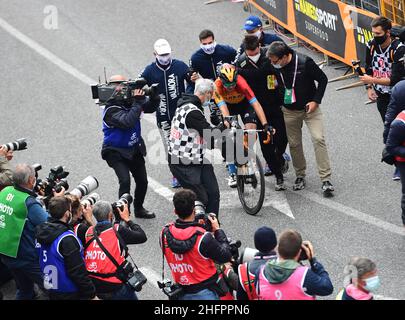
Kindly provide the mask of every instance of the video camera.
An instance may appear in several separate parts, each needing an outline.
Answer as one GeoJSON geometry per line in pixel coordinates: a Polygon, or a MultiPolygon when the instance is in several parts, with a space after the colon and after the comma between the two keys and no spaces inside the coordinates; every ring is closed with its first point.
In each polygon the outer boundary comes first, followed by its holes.
{"type": "Polygon", "coordinates": [[[124,204],[128,205],[128,209],[131,204],[132,204],[133,200],[133,198],[130,194],[126,193],[122,195],[119,200],[111,204],[113,209],[113,213],[115,217],[115,221],[119,222],[121,221],[121,217],[118,210],[119,209],[122,211],[124,208],[124,204]]]}
{"type": "Polygon", "coordinates": [[[27,149],[27,145],[26,138],[21,138],[9,143],[3,144],[2,147],[6,149],[8,151],[18,151],[25,150],[27,149]]]}
{"type": "Polygon", "coordinates": [[[119,82],[111,82],[102,84],[100,83],[96,85],[91,85],[92,97],[94,99],[98,99],[98,105],[105,105],[109,102],[114,102],[118,103],[123,102],[128,102],[132,97],[132,91],[138,89],[142,89],[145,93],[145,95],[153,97],[158,95],[158,84],[154,84],[150,86],[147,85],[147,81],[143,78],[137,78],[137,79],[119,82]]]}

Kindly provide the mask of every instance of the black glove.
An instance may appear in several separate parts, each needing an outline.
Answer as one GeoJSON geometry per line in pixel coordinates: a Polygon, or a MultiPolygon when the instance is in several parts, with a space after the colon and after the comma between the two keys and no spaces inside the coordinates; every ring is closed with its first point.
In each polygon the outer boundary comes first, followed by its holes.
{"type": "Polygon", "coordinates": [[[268,133],[272,134],[274,129],[272,126],[267,123],[264,125],[263,126],[263,134],[266,135],[268,134],[266,133],[268,133]]]}

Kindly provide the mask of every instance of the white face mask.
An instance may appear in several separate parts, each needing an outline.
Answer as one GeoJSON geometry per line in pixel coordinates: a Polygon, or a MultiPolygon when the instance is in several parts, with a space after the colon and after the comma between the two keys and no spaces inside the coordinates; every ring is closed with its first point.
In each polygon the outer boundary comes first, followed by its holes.
{"type": "Polygon", "coordinates": [[[212,97],[212,95],[207,96],[209,97],[205,97],[205,100],[202,105],[204,107],[208,107],[210,104],[212,97]]]}
{"type": "Polygon", "coordinates": [[[212,55],[214,53],[216,46],[216,42],[214,41],[213,43],[204,45],[205,44],[201,44],[200,46],[203,51],[207,54],[212,55]]]}
{"type": "Polygon", "coordinates": [[[166,55],[160,56],[161,55],[156,55],[156,60],[157,58],[158,63],[164,66],[166,66],[170,64],[171,62],[171,55],[169,54],[170,55],[166,55]]]}
{"type": "Polygon", "coordinates": [[[283,67],[279,64],[273,64],[273,67],[276,69],[280,69],[283,67]]]}
{"type": "Polygon", "coordinates": [[[260,58],[261,54],[260,51],[259,53],[253,56],[249,56],[247,57],[255,63],[257,63],[260,58]]]}
{"type": "Polygon", "coordinates": [[[255,35],[258,39],[260,39],[262,35],[262,31],[260,30],[256,32],[251,34],[251,35],[255,35]]]}

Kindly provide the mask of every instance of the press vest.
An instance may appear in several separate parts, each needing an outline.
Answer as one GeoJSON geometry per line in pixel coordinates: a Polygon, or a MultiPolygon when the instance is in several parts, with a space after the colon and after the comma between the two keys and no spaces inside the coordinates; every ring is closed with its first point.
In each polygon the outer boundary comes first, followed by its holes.
{"type": "Polygon", "coordinates": [[[169,230],[173,237],[179,241],[184,240],[188,240],[198,232],[194,247],[190,250],[183,254],[175,254],[168,245],[167,236],[163,230],[163,241],[162,246],[164,246],[164,254],[171,271],[174,282],[184,286],[193,285],[198,284],[207,280],[214,276],[217,272],[215,265],[212,259],[206,258],[200,254],[199,249],[203,237],[206,232],[203,228],[195,226],[184,229],[176,228],[174,224],[170,224],[169,230]]]}
{"type": "Polygon", "coordinates": [[[206,147],[206,143],[196,130],[190,130],[187,128],[186,121],[187,115],[192,111],[199,111],[202,115],[203,113],[198,107],[190,103],[177,107],[174,117],[172,121],[171,130],[169,141],[169,155],[178,157],[185,162],[199,164],[203,162],[206,147]]]}
{"type": "MultiPolygon", "coordinates": [[[[87,248],[85,250],[85,260],[86,268],[91,278],[92,277],[107,282],[120,284],[123,282],[114,275],[118,269],[111,260],[107,256],[103,250],[99,246],[94,238],[94,227],[90,227],[85,234],[86,244],[87,248]],[[91,240],[91,244],[87,245],[91,240]]],[[[119,241],[113,227],[118,232],[119,225],[118,224],[100,233],[98,236],[100,240],[107,250],[117,262],[120,266],[125,260],[124,253],[121,251],[119,241]]]]}
{"type": "Polygon", "coordinates": [[[103,114],[103,127],[104,139],[103,143],[106,145],[118,148],[132,148],[136,146],[141,140],[141,125],[140,120],[136,121],[133,128],[129,129],[124,129],[115,127],[111,127],[107,125],[107,124],[104,120],[107,110],[110,110],[112,108],[117,108],[125,111],[125,107],[115,106],[109,106],[104,109],[103,114]]]}
{"type": "Polygon", "coordinates": [[[73,231],[68,230],[55,239],[52,244],[47,245],[39,244],[40,269],[44,276],[44,284],[46,289],[49,290],[60,293],[71,293],[79,291],[77,287],[69,277],[66,272],[64,258],[59,251],[59,247],[62,240],[67,237],[74,237],[77,241],[80,247],[80,252],[83,259],[83,247],[79,239],[75,235],[73,231]]]}
{"type": "Polygon", "coordinates": [[[25,203],[27,199],[30,195],[17,190],[14,187],[10,186],[3,189],[0,193],[0,253],[13,258],[16,258],[28,213],[28,210],[25,203]]]}
{"type": "MultiPolygon", "coordinates": [[[[395,120],[402,121],[404,124],[405,126],[405,112],[403,111],[401,112],[397,115],[397,116],[395,120]]],[[[400,156],[395,156],[395,161],[400,162],[405,162],[405,158],[400,156]]],[[[403,141],[402,144],[402,146],[405,146],[405,141],[403,141]]]]}
{"type": "Polygon", "coordinates": [[[287,280],[282,283],[278,284],[272,284],[265,278],[264,271],[266,264],[260,269],[259,276],[258,286],[261,286],[257,289],[259,300],[315,300],[315,297],[307,295],[304,291],[303,286],[304,281],[309,268],[303,266],[299,266],[287,280]]]}

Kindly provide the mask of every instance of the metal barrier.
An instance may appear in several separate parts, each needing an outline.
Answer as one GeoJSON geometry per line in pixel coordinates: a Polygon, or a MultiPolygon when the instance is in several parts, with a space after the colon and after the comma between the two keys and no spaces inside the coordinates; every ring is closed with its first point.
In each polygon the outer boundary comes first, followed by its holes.
{"type": "Polygon", "coordinates": [[[381,14],[386,17],[392,20],[395,24],[404,25],[405,25],[405,0],[381,0],[381,14]]]}
{"type": "Polygon", "coordinates": [[[376,14],[379,15],[381,14],[380,5],[380,0],[342,0],[342,2],[346,3],[371,12],[376,14]]]}

